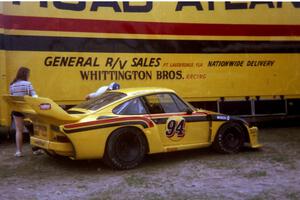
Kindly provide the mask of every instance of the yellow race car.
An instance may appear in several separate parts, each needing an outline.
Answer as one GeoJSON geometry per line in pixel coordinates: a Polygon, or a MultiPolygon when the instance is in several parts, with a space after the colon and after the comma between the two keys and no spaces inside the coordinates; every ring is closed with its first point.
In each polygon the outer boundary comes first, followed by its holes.
{"type": "Polygon", "coordinates": [[[162,88],[130,88],[106,92],[98,97],[84,102],[66,111],[48,98],[19,97],[7,96],[7,100],[15,110],[23,113],[33,121],[34,132],[31,138],[31,145],[44,149],[50,155],[68,156],[72,159],[103,159],[106,164],[117,169],[129,169],[137,166],[147,154],[175,151],[213,146],[217,151],[225,153],[236,153],[245,145],[255,148],[262,146],[258,143],[256,127],[251,127],[241,119],[205,110],[197,109],[181,99],[173,90],[162,88]]]}

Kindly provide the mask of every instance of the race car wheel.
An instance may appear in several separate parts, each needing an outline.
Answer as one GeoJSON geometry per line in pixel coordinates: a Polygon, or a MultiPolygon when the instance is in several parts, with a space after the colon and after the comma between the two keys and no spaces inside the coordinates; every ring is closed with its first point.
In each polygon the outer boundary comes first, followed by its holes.
{"type": "Polygon", "coordinates": [[[139,130],[135,128],[122,128],[113,132],[110,136],[107,142],[105,152],[104,158],[104,162],[110,166],[116,169],[130,169],[135,167],[142,162],[147,150],[147,144],[146,139],[143,133],[139,130]]]}
{"type": "Polygon", "coordinates": [[[227,123],[220,127],[218,131],[213,143],[213,147],[219,152],[224,153],[236,153],[240,150],[243,145],[244,142],[243,129],[240,124],[236,123],[227,123]]]}

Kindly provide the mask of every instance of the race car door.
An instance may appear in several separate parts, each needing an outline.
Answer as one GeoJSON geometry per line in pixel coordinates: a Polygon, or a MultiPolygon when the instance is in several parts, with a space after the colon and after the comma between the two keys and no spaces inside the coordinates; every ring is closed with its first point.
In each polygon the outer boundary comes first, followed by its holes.
{"type": "Polygon", "coordinates": [[[144,101],[149,113],[150,113],[150,117],[155,123],[159,129],[160,135],[163,145],[167,146],[195,144],[207,144],[209,140],[209,122],[205,113],[198,113],[194,111],[183,101],[176,95],[172,93],[158,93],[160,94],[149,95],[144,97],[144,101]]]}

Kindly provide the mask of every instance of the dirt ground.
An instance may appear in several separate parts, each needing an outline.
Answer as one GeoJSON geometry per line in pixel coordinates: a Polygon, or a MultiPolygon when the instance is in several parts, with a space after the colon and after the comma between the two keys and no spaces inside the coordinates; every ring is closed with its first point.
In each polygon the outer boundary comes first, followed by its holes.
{"type": "Polygon", "coordinates": [[[0,144],[0,200],[13,199],[142,199],[150,200],[163,199],[183,200],[188,199],[247,199],[251,200],[276,199],[300,199],[300,125],[291,127],[266,127],[260,128],[260,139],[264,146],[261,150],[255,150],[247,149],[236,155],[223,155],[216,153],[210,149],[204,149],[148,156],[141,166],[135,169],[126,171],[115,171],[105,167],[99,160],[87,161],[73,161],[68,159],[56,160],[46,155],[33,156],[29,144],[25,144],[25,157],[21,158],[13,157],[15,145],[7,142],[0,144]]]}

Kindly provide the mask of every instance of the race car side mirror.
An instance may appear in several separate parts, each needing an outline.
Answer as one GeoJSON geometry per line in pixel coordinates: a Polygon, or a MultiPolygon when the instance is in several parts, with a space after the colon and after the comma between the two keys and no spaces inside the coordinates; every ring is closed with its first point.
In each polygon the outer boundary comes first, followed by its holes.
{"type": "Polygon", "coordinates": [[[190,114],[189,115],[193,113],[193,110],[189,108],[186,109],[186,114],[190,114]]]}

